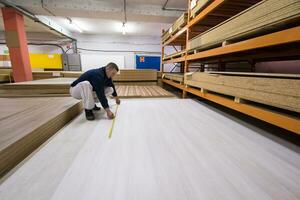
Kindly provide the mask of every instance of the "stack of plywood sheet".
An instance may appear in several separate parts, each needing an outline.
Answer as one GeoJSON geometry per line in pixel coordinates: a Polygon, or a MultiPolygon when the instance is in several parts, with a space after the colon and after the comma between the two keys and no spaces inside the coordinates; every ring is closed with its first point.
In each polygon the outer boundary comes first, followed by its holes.
{"type": "Polygon", "coordinates": [[[76,71],[34,71],[33,73],[32,71],[33,77],[33,79],[36,80],[44,79],[57,78],[65,77],[68,78],[77,78],[84,72],[76,71]]]}
{"type": "Polygon", "coordinates": [[[187,52],[185,50],[181,50],[183,51],[176,52],[172,54],[164,56],[163,59],[163,60],[167,60],[181,57],[187,52]]]}
{"type": "Polygon", "coordinates": [[[163,97],[174,97],[174,95],[160,87],[161,86],[147,86],[127,85],[119,85],[115,87],[117,88],[116,89],[119,97],[124,98],[144,98],[163,97]]]}
{"type": "Polygon", "coordinates": [[[0,71],[0,83],[4,83],[11,82],[13,81],[12,70],[11,68],[1,68],[0,71]]]}
{"type": "Polygon", "coordinates": [[[68,78],[79,78],[83,73],[84,72],[78,71],[62,71],[61,73],[63,77],[68,78]]]}
{"type": "Polygon", "coordinates": [[[129,69],[127,70],[123,69],[125,70],[120,70],[118,74],[112,79],[115,81],[157,81],[157,71],[155,70],[147,69],[133,70],[129,69]]]}
{"type": "Polygon", "coordinates": [[[242,39],[264,34],[283,29],[291,24],[295,24],[300,18],[300,0],[264,0],[237,15],[214,27],[194,38],[188,42],[188,50],[199,49],[204,49],[213,47],[228,43],[242,40],[242,39]]]}
{"type": "Polygon", "coordinates": [[[22,97],[47,96],[69,96],[69,92],[70,84],[76,79],[74,78],[54,78],[52,79],[47,79],[16,83],[0,85],[0,96],[3,97],[22,97]]]}
{"type": "Polygon", "coordinates": [[[33,78],[33,80],[48,79],[52,78],[56,78],[63,77],[63,74],[62,76],[61,71],[34,71],[32,72],[33,78]]]}
{"type": "Polygon", "coordinates": [[[176,81],[182,83],[184,82],[184,74],[182,73],[164,73],[163,76],[164,80],[165,79],[176,81]]]}
{"type": "Polygon", "coordinates": [[[207,5],[213,1],[211,0],[192,0],[191,3],[191,17],[193,17],[193,18],[202,10],[206,7],[207,7],[207,5]]]}
{"type": "Polygon", "coordinates": [[[169,30],[164,31],[161,37],[162,42],[164,42],[170,38],[171,34],[169,33],[173,32],[171,30],[172,28],[167,29],[169,30]]]}
{"type": "Polygon", "coordinates": [[[16,98],[18,99],[10,98],[0,98],[1,111],[0,116],[0,177],[2,176],[22,160],[29,154],[37,148],[57,131],[61,128],[68,122],[81,112],[82,107],[80,102],[70,97],[57,97],[55,98],[16,98]]]}
{"type": "Polygon", "coordinates": [[[186,12],[182,14],[174,23],[169,29],[162,34],[162,41],[165,42],[167,40],[173,35],[177,32],[187,24],[187,12],[186,12]]]}
{"type": "Polygon", "coordinates": [[[189,86],[196,87],[223,94],[229,95],[234,97],[248,100],[292,111],[300,112],[300,75],[276,74],[250,73],[245,73],[223,72],[218,73],[213,72],[207,73],[196,72],[194,73],[187,73],[185,76],[185,83],[189,86]]]}
{"type": "Polygon", "coordinates": [[[187,24],[187,20],[188,16],[187,12],[184,12],[174,23],[172,26],[172,30],[171,34],[175,34],[177,32],[187,24]]]}
{"type": "Polygon", "coordinates": [[[157,73],[157,78],[161,78],[162,77],[162,73],[163,72],[159,71],[157,73]]]}

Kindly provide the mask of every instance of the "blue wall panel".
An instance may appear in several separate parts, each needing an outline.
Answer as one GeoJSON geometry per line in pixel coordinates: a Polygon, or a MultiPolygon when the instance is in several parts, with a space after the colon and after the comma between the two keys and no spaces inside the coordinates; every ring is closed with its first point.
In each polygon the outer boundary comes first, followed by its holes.
{"type": "Polygon", "coordinates": [[[136,68],[139,69],[155,69],[159,71],[160,70],[160,66],[161,58],[160,56],[148,56],[136,55],[136,68]]]}

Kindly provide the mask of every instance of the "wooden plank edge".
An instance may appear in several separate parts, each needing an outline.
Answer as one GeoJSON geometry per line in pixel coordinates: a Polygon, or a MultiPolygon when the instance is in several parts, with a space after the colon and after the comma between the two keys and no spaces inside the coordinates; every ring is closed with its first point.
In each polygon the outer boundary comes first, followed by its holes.
{"type": "Polygon", "coordinates": [[[82,103],[78,102],[63,112],[48,121],[24,137],[0,152],[0,178],[1,178],[29,155],[41,145],[58,131],[69,122],[82,112],[82,103]],[[49,126],[53,126],[50,129],[49,126]],[[13,153],[16,156],[12,156],[13,153]]]}
{"type": "Polygon", "coordinates": [[[215,56],[217,56],[234,53],[251,50],[256,49],[269,47],[273,46],[286,44],[294,42],[299,42],[300,40],[300,26],[296,26],[298,27],[291,28],[284,30],[272,33],[257,37],[249,39],[221,47],[216,48],[203,51],[193,54],[187,55],[186,60],[190,60],[203,59],[215,56]]]}

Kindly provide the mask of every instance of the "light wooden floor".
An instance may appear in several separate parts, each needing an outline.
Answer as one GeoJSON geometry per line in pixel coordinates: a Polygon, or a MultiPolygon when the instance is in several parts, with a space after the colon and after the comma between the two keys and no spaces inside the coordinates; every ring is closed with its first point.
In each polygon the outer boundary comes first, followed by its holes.
{"type": "Polygon", "coordinates": [[[139,100],[124,100],[119,107],[112,138],[108,139],[108,134],[112,121],[106,119],[104,113],[100,113],[96,121],[86,121],[82,114],[63,129],[13,174],[0,184],[0,200],[19,200],[41,200],[45,199],[58,200],[91,200],[95,199],[108,200],[146,200],[189,200],[229,199],[228,200],[300,199],[300,155],[294,150],[278,143],[247,127],[192,100],[174,99],[141,99],[139,100]]]}
{"type": "Polygon", "coordinates": [[[116,85],[116,89],[119,97],[122,98],[144,98],[165,97],[174,97],[174,95],[161,87],[156,85],[116,85]]]}

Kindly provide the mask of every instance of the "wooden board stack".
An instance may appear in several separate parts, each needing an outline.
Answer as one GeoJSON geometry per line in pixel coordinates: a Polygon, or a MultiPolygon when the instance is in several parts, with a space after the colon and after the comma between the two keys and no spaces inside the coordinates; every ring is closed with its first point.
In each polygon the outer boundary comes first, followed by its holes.
{"type": "Polygon", "coordinates": [[[174,58],[172,59],[176,58],[181,57],[187,52],[185,50],[181,50],[183,51],[176,52],[172,54],[168,55],[165,55],[163,58],[163,60],[168,60],[174,58]]]}
{"type": "Polygon", "coordinates": [[[32,72],[34,81],[35,80],[45,79],[56,78],[60,78],[64,77],[69,78],[77,78],[84,72],[76,71],[35,71],[33,72],[32,72]]]}
{"type": "Polygon", "coordinates": [[[280,108],[286,109],[291,111],[300,112],[300,75],[278,75],[254,73],[233,73],[229,72],[221,73],[223,72],[216,73],[212,72],[208,73],[196,72],[194,73],[186,73],[184,83],[189,86],[200,88],[210,91],[228,95],[238,98],[244,99],[280,108]]]}
{"type": "Polygon", "coordinates": [[[20,99],[6,98],[0,98],[1,111],[0,116],[0,177],[1,177],[37,148],[67,123],[80,113],[82,109],[82,106],[80,102],[70,97],[58,97],[54,98],[24,98],[20,99]]]}
{"type": "Polygon", "coordinates": [[[146,69],[135,70],[127,69],[129,70],[121,69],[117,75],[112,79],[117,82],[128,81],[134,82],[135,81],[157,81],[157,72],[156,70],[146,69]]]}
{"type": "Polygon", "coordinates": [[[133,86],[127,85],[117,85],[116,88],[118,95],[121,98],[140,98],[167,97],[174,97],[174,95],[160,87],[161,86],[143,86],[131,85],[133,86]]]}
{"type": "Polygon", "coordinates": [[[157,71],[157,77],[158,79],[162,77],[162,72],[161,71],[157,71]]]}
{"type": "Polygon", "coordinates": [[[184,81],[184,74],[182,73],[164,73],[163,75],[163,79],[166,79],[171,80],[181,83],[185,82],[184,81]]]}
{"type": "Polygon", "coordinates": [[[32,72],[33,78],[33,80],[39,80],[43,79],[58,78],[63,77],[63,74],[62,76],[61,71],[34,71],[32,72]]]}
{"type": "Polygon", "coordinates": [[[60,73],[64,76],[62,77],[69,78],[78,78],[84,73],[80,71],[63,71],[60,73]]]}
{"type": "Polygon", "coordinates": [[[24,82],[0,85],[0,97],[28,97],[49,96],[69,96],[69,92],[70,84],[76,79],[74,78],[54,78],[52,79],[47,79],[39,80],[24,82]]]}
{"type": "Polygon", "coordinates": [[[12,69],[0,68],[0,83],[8,83],[13,81],[12,69]]]}
{"type": "Polygon", "coordinates": [[[172,32],[169,30],[172,28],[169,28],[169,29],[163,32],[161,38],[162,42],[164,42],[170,38],[171,34],[168,32],[172,32]]]}
{"type": "MultiPolygon", "coordinates": [[[[17,83],[0,85],[0,97],[51,97],[66,96],[70,96],[69,91],[71,83],[76,79],[74,78],[54,78],[52,79],[47,79],[39,80],[17,83]]],[[[120,82],[116,82],[116,87],[119,92],[119,96],[125,98],[132,97],[169,97],[173,95],[161,88],[162,87],[157,86],[157,82],[124,82],[126,80],[150,80],[157,79],[157,72],[153,70],[146,70],[146,73],[136,73],[137,69],[132,72],[126,73],[126,78],[117,80],[124,80],[120,82]],[[123,83],[127,85],[119,84],[123,83]]]]}
{"type": "Polygon", "coordinates": [[[166,42],[170,37],[176,33],[187,24],[187,19],[188,17],[187,12],[186,12],[182,14],[174,23],[168,30],[164,31],[161,38],[162,38],[162,42],[166,42]]]}
{"type": "Polygon", "coordinates": [[[187,20],[188,16],[187,12],[184,12],[174,23],[172,26],[172,30],[171,34],[175,34],[176,33],[187,24],[187,20]]]}
{"type": "Polygon", "coordinates": [[[222,45],[222,44],[239,41],[243,39],[248,38],[259,35],[276,31],[281,30],[291,24],[293,24],[300,19],[300,0],[263,0],[237,15],[214,27],[194,38],[188,42],[187,50],[191,50],[198,49],[200,50],[222,45]]]}
{"type": "Polygon", "coordinates": [[[191,17],[193,18],[202,10],[209,5],[212,1],[213,0],[192,0],[191,3],[191,17]]]}

